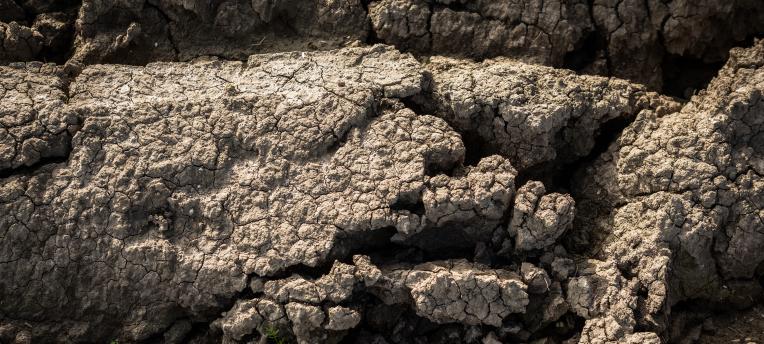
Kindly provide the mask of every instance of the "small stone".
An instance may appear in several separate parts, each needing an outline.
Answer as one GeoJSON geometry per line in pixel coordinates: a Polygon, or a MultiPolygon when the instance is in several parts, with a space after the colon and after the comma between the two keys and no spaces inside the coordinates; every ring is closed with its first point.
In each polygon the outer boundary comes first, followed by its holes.
{"type": "Polygon", "coordinates": [[[361,315],[355,310],[348,308],[340,306],[337,306],[330,308],[328,312],[329,322],[326,326],[326,329],[331,330],[337,331],[346,330],[353,328],[357,326],[361,319],[361,315]]]}
{"type": "Polygon", "coordinates": [[[555,193],[547,194],[544,186],[541,182],[530,181],[518,190],[509,228],[509,233],[516,233],[515,240],[515,249],[519,251],[526,251],[545,248],[555,244],[558,238],[571,226],[575,211],[575,202],[570,195],[555,193]]]}
{"type": "Polygon", "coordinates": [[[535,294],[540,294],[544,293],[548,291],[551,284],[551,280],[550,280],[546,271],[542,269],[537,267],[530,263],[525,262],[521,264],[521,272],[523,280],[528,286],[528,292],[535,294]]]}
{"type": "Polygon", "coordinates": [[[574,273],[575,269],[575,263],[572,259],[556,257],[552,262],[551,267],[552,273],[554,278],[558,280],[563,281],[569,278],[574,273]]]}

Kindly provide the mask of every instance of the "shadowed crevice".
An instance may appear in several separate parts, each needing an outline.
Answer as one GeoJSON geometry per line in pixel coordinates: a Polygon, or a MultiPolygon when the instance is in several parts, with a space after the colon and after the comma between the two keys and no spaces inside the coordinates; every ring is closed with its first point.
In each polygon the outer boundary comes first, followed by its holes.
{"type": "Polygon", "coordinates": [[[663,93],[675,97],[687,100],[699,91],[705,89],[713,78],[717,75],[719,70],[723,67],[724,62],[715,62],[707,63],[700,59],[670,54],[665,54],[663,64],[663,93]]]}
{"type": "Polygon", "coordinates": [[[0,180],[14,176],[31,176],[37,174],[38,171],[46,169],[50,167],[55,168],[55,165],[66,163],[69,159],[70,154],[72,150],[71,144],[69,141],[63,155],[57,155],[40,158],[38,161],[31,165],[5,169],[0,170],[0,180]]]}

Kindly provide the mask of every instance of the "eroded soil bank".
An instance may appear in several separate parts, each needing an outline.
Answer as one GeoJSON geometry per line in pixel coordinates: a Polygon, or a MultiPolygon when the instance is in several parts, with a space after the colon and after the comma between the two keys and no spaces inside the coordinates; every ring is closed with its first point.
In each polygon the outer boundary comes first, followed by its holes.
{"type": "Polygon", "coordinates": [[[759,1],[494,1],[430,0],[74,1],[0,0],[0,255],[0,343],[98,342],[185,343],[679,343],[764,342],[760,313],[764,267],[764,39],[764,4],[759,1]]]}

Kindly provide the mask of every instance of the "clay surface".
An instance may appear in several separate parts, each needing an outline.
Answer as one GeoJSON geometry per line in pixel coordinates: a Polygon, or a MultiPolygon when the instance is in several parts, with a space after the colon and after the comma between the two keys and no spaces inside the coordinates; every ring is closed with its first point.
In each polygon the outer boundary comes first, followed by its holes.
{"type": "Polygon", "coordinates": [[[764,271],[764,42],[764,4],[757,0],[726,1],[394,0],[147,0],[0,0],[0,343],[485,343],[681,343],[764,342],[761,317],[764,271]]]}

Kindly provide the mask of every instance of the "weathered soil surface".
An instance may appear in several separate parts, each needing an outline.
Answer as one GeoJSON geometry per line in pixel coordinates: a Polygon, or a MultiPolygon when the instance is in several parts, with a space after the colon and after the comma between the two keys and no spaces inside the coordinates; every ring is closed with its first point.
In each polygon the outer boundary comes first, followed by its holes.
{"type": "Polygon", "coordinates": [[[0,343],[367,343],[374,344],[481,343],[585,344],[590,343],[764,343],[764,1],[751,0],[0,0],[0,343]]]}

